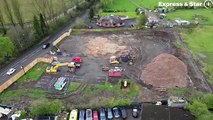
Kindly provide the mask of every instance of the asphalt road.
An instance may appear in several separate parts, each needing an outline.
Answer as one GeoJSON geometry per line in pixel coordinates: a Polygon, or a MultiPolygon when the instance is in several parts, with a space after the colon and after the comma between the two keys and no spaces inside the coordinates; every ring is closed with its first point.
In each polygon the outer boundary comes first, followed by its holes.
{"type": "MultiPolygon", "coordinates": [[[[12,61],[8,64],[2,68],[0,70],[0,86],[13,76],[18,72],[22,70],[21,67],[22,66],[24,67],[33,61],[35,58],[43,56],[48,53],[51,49],[52,45],[47,49],[42,49],[42,46],[43,44],[48,42],[51,43],[57,38],[65,32],[67,31],[74,26],[77,22],[77,20],[71,20],[66,26],[60,29],[53,35],[49,36],[49,38],[44,41],[41,42],[34,46],[30,49],[28,50],[16,59],[12,61]],[[16,69],[15,73],[14,73],[11,75],[10,76],[6,74],[7,72],[10,68],[14,68],[16,69]]],[[[86,20],[88,17],[88,11],[86,12],[77,19],[79,19],[86,20]]]]}

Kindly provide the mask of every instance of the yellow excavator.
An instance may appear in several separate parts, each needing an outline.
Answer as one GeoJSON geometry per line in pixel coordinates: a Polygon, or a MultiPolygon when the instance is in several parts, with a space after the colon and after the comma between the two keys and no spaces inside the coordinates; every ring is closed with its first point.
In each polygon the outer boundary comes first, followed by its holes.
{"type": "Polygon", "coordinates": [[[76,68],[76,66],[75,62],[70,62],[72,63],[65,62],[67,63],[59,63],[53,66],[48,66],[46,69],[46,73],[55,73],[59,71],[59,69],[58,68],[62,66],[68,66],[70,72],[75,72],[76,68]]]}
{"type": "Polygon", "coordinates": [[[112,64],[119,64],[120,63],[117,57],[115,56],[111,56],[109,60],[109,63],[112,64]]]}

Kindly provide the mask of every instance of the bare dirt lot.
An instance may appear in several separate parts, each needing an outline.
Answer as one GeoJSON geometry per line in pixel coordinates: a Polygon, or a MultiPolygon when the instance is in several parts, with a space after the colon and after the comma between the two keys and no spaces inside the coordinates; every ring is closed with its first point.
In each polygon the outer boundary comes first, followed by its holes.
{"type": "Polygon", "coordinates": [[[107,65],[109,60],[110,56],[114,55],[118,55],[126,50],[132,51],[136,55],[136,59],[131,67],[125,64],[121,66],[125,69],[125,76],[132,78],[130,79],[139,80],[140,78],[140,72],[146,64],[150,62],[153,58],[162,53],[168,53],[173,54],[175,50],[171,45],[171,41],[156,37],[151,33],[147,33],[140,31],[123,31],[119,32],[90,32],[84,33],[77,35],[72,35],[68,38],[60,45],[60,49],[63,51],[65,50],[67,54],[72,54],[74,57],[76,53],[83,56],[84,62],[81,69],[75,74],[80,76],[84,78],[84,82],[90,82],[94,83],[99,78],[107,78],[106,73],[101,70],[102,65],[107,65]]]}

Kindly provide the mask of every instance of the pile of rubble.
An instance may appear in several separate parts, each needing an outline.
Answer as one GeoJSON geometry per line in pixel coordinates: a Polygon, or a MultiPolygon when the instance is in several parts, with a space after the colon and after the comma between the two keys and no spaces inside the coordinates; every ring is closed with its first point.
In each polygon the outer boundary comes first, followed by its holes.
{"type": "Polygon", "coordinates": [[[104,56],[109,54],[113,54],[114,55],[118,53],[121,53],[119,52],[127,49],[127,46],[121,46],[115,43],[114,43],[106,38],[102,37],[96,37],[94,38],[90,38],[90,39],[86,45],[87,49],[84,53],[86,55],[91,55],[96,57],[99,56],[104,56]]]}
{"type": "Polygon", "coordinates": [[[187,77],[188,76],[187,71],[187,66],[180,60],[174,56],[169,54],[160,54],[160,55],[154,58],[152,62],[148,64],[142,72],[141,79],[144,83],[152,86],[156,88],[164,88],[183,87],[187,86],[188,82],[187,77]]]}

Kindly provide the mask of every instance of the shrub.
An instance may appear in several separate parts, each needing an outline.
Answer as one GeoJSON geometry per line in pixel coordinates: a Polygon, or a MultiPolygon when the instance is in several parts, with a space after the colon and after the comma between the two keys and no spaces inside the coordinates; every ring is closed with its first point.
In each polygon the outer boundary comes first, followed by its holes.
{"type": "Polygon", "coordinates": [[[204,95],[201,99],[201,101],[207,105],[208,109],[213,109],[213,95],[211,94],[208,94],[204,95]]]}
{"type": "Polygon", "coordinates": [[[144,24],[145,26],[146,20],[146,16],[143,14],[142,14],[138,17],[137,22],[138,20],[138,26],[139,28],[143,26],[144,24]]]}
{"type": "Polygon", "coordinates": [[[206,105],[202,103],[197,100],[193,100],[191,105],[190,103],[188,106],[189,111],[194,115],[197,117],[198,117],[209,112],[206,105]]]}
{"type": "Polygon", "coordinates": [[[61,110],[63,106],[63,103],[62,102],[58,100],[48,101],[47,99],[43,99],[43,100],[34,101],[32,105],[32,109],[31,112],[33,116],[44,115],[54,115],[58,114],[61,110]]]}

